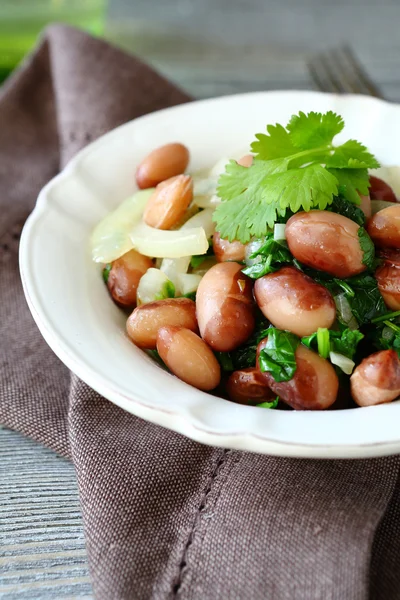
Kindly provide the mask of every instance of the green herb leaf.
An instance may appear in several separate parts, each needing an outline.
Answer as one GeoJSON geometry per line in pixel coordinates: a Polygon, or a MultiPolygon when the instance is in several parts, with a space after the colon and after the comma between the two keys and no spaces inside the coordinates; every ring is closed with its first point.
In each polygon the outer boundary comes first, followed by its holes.
{"type": "Polygon", "coordinates": [[[295,353],[300,341],[297,336],[287,331],[283,331],[275,328],[269,328],[267,332],[268,339],[265,348],[260,352],[259,359],[259,367],[262,372],[270,372],[276,382],[288,381],[293,378],[297,368],[295,353]]]}
{"type": "Polygon", "coordinates": [[[330,334],[328,328],[318,328],[317,333],[317,340],[318,352],[321,357],[326,359],[329,357],[330,347],[330,334]]]}
{"type": "Polygon", "coordinates": [[[367,266],[370,270],[374,270],[375,266],[375,247],[371,239],[366,230],[361,226],[358,231],[358,236],[361,248],[363,252],[363,256],[362,263],[367,266]]]}
{"type": "Polygon", "coordinates": [[[238,370],[250,367],[254,367],[256,364],[256,352],[258,344],[260,341],[267,337],[269,324],[260,311],[256,315],[256,327],[251,337],[246,342],[230,353],[231,358],[234,366],[234,370],[238,370]]]}
{"type": "Polygon", "coordinates": [[[380,165],[373,155],[369,152],[365,146],[356,140],[349,140],[340,146],[335,148],[332,154],[327,161],[326,166],[329,168],[337,168],[341,169],[345,168],[358,169],[369,169],[378,168],[380,165]]]}
{"type": "Polygon", "coordinates": [[[202,255],[193,255],[191,258],[190,265],[192,268],[196,268],[202,264],[206,259],[212,256],[214,256],[214,252],[213,248],[212,241],[209,240],[209,245],[208,249],[206,253],[202,255]]]}
{"type": "Polygon", "coordinates": [[[360,193],[367,196],[369,192],[369,177],[367,169],[332,169],[327,169],[337,180],[339,187],[340,194],[350,202],[359,206],[360,202],[359,192],[360,193]]]}
{"type": "Polygon", "coordinates": [[[342,117],[331,111],[324,114],[313,112],[306,114],[300,111],[299,115],[293,115],[286,129],[290,132],[290,138],[294,146],[303,150],[312,149],[331,144],[334,137],[344,129],[344,122],[342,117]]]}
{"type": "Polygon", "coordinates": [[[270,409],[274,409],[278,406],[279,400],[279,396],[278,396],[271,402],[264,402],[256,405],[257,407],[270,409]]]}
{"type": "Polygon", "coordinates": [[[364,337],[363,333],[358,330],[353,330],[346,328],[341,332],[335,331],[331,331],[330,334],[331,351],[336,352],[345,356],[348,358],[353,359],[355,353],[357,349],[358,344],[364,337]]]}
{"type": "Polygon", "coordinates": [[[376,324],[374,326],[368,333],[368,338],[378,350],[386,350],[391,349],[395,350],[400,358],[400,327],[391,321],[387,320],[378,323],[374,320],[376,324]]]}
{"type": "Polygon", "coordinates": [[[105,265],[104,269],[103,267],[102,275],[103,279],[106,284],[108,283],[109,276],[112,266],[111,262],[105,265]]]}
{"type": "Polygon", "coordinates": [[[326,209],[328,210],[344,216],[354,221],[359,225],[364,226],[366,220],[364,212],[357,206],[346,199],[340,196],[335,196],[331,205],[326,209]]]}
{"type": "Polygon", "coordinates": [[[251,144],[251,151],[255,154],[255,158],[266,161],[278,158],[282,158],[290,156],[296,153],[296,149],[293,144],[290,136],[287,130],[281,125],[277,124],[275,125],[268,125],[267,128],[268,135],[262,134],[256,134],[256,141],[251,144]]]}

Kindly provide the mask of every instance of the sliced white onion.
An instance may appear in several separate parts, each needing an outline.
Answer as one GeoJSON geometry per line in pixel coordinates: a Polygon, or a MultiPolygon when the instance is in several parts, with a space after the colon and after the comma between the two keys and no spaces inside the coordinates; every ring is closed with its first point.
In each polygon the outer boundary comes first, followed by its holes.
{"type": "Polygon", "coordinates": [[[381,167],[377,169],[373,169],[369,171],[370,175],[373,175],[381,179],[386,183],[392,188],[394,193],[399,200],[400,196],[400,166],[387,166],[385,167],[381,167]]]}
{"type": "Polygon", "coordinates": [[[139,191],[124,201],[112,212],[107,215],[94,229],[91,238],[92,257],[95,262],[109,263],[115,260],[133,248],[133,245],[129,235],[132,227],[140,221],[146,204],[154,189],[154,188],[139,191]]]}
{"type": "Polygon", "coordinates": [[[220,201],[220,200],[216,194],[219,176],[225,171],[225,168],[230,159],[226,158],[221,158],[210,170],[203,170],[196,172],[192,175],[193,181],[193,187],[194,203],[201,208],[215,207],[220,201]]]}
{"type": "Polygon", "coordinates": [[[287,225],[283,224],[275,224],[274,227],[274,240],[277,241],[286,240],[285,230],[287,225]]]}
{"type": "Polygon", "coordinates": [[[342,320],[350,329],[354,330],[359,328],[358,323],[353,314],[349,303],[344,293],[336,296],[334,298],[337,310],[342,320]]]}
{"type": "Polygon", "coordinates": [[[145,256],[154,257],[179,258],[179,257],[196,254],[205,254],[209,247],[207,236],[203,227],[196,227],[170,231],[161,230],[150,227],[141,221],[130,233],[130,238],[134,249],[145,256]]]}
{"type": "Polygon", "coordinates": [[[149,268],[141,278],[137,290],[137,304],[140,305],[159,299],[169,297],[168,290],[168,284],[171,283],[167,276],[161,271],[155,268],[149,268]]]}
{"type": "Polygon", "coordinates": [[[339,367],[345,374],[350,375],[355,367],[355,362],[349,358],[339,353],[333,352],[331,351],[329,355],[331,363],[339,367]]]}
{"type": "Polygon", "coordinates": [[[192,274],[188,274],[186,273],[178,275],[179,286],[180,294],[185,295],[191,293],[196,292],[200,282],[202,278],[200,275],[192,274]]]}

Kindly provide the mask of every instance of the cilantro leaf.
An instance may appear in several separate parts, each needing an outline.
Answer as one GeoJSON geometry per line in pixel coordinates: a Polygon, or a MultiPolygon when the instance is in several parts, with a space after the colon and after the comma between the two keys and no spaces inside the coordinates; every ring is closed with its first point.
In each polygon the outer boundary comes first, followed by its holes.
{"type": "Polygon", "coordinates": [[[264,134],[256,134],[256,141],[251,144],[251,151],[255,154],[255,158],[266,161],[268,160],[290,156],[296,153],[296,149],[291,141],[291,137],[286,129],[281,125],[278,124],[274,125],[268,125],[267,128],[268,135],[264,134]]]}
{"type": "Polygon", "coordinates": [[[366,268],[373,270],[375,266],[375,247],[371,239],[366,230],[361,226],[358,231],[358,235],[360,246],[363,252],[363,256],[362,263],[368,267],[366,268]]]}
{"type": "Polygon", "coordinates": [[[264,402],[256,405],[257,407],[270,409],[274,409],[278,406],[279,400],[279,396],[277,396],[273,401],[269,402],[264,402]]]}
{"type": "Polygon", "coordinates": [[[293,115],[287,127],[290,134],[290,138],[294,146],[302,150],[312,149],[331,144],[334,137],[344,129],[344,122],[342,117],[331,111],[324,114],[313,112],[306,114],[300,111],[299,115],[293,115]]]}
{"type": "Polygon", "coordinates": [[[326,209],[331,211],[342,215],[356,222],[359,226],[364,226],[366,220],[364,212],[357,206],[350,202],[346,199],[340,196],[335,196],[333,199],[332,204],[326,209]]]}
{"type": "Polygon", "coordinates": [[[326,168],[336,168],[367,169],[378,168],[380,165],[373,155],[369,152],[365,146],[356,140],[349,140],[340,146],[335,148],[332,154],[328,159],[326,163],[326,168]]]}
{"type": "Polygon", "coordinates": [[[267,330],[268,338],[266,346],[261,351],[259,357],[259,367],[262,372],[270,372],[276,382],[288,381],[292,379],[296,371],[297,367],[295,356],[296,350],[301,340],[295,335],[287,331],[283,331],[272,327],[267,330]]]}
{"type": "Polygon", "coordinates": [[[315,207],[324,210],[338,192],[336,177],[317,163],[306,167],[271,173],[263,174],[263,164],[268,166],[269,162],[257,161],[249,168],[245,168],[238,165],[229,165],[229,171],[219,179],[218,195],[225,200],[218,205],[214,213],[213,218],[222,237],[231,240],[238,239],[243,243],[247,243],[251,237],[263,237],[268,227],[272,228],[279,214],[282,217],[288,207],[293,213],[302,210],[308,211],[315,207]]]}
{"type": "Polygon", "coordinates": [[[369,177],[367,169],[330,169],[326,169],[337,179],[339,186],[340,194],[349,201],[357,205],[360,204],[359,192],[363,195],[369,195],[369,177]]]}

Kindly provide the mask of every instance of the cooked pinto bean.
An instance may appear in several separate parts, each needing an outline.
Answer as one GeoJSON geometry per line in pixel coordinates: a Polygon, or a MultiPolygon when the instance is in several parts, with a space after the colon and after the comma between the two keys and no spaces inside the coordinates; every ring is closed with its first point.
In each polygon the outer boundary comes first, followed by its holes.
{"type": "Polygon", "coordinates": [[[214,389],[220,382],[221,375],[219,364],[212,351],[202,339],[192,331],[181,327],[171,326],[161,327],[158,333],[157,342],[157,349],[162,359],[168,367],[178,378],[195,387],[204,391],[208,391],[214,389]]]}
{"type": "Polygon", "coordinates": [[[362,262],[363,255],[358,236],[359,227],[357,223],[341,215],[332,212],[315,210],[308,212],[298,212],[288,220],[285,231],[290,251],[299,261],[313,268],[324,271],[340,278],[346,278],[363,272],[366,268],[362,262]]]}
{"type": "Polygon", "coordinates": [[[152,349],[156,349],[156,342],[159,329],[164,326],[180,326],[195,332],[198,332],[196,316],[196,307],[194,302],[187,298],[170,298],[144,304],[136,308],[129,317],[127,321],[127,333],[134,343],[141,348],[152,349]]]}
{"type": "Polygon", "coordinates": [[[265,316],[276,328],[288,330],[301,337],[310,335],[320,327],[330,329],[336,317],[336,307],[331,293],[323,286],[316,283],[309,277],[294,267],[283,267],[279,271],[264,276],[256,280],[254,287],[254,292],[257,304],[265,316]]]}
{"type": "Polygon", "coordinates": [[[276,397],[268,387],[262,374],[258,371],[256,367],[252,367],[232,372],[228,380],[226,386],[230,400],[239,404],[254,405],[267,401],[271,401],[276,397]]]}
{"type": "Polygon", "coordinates": [[[400,394],[400,361],[397,353],[393,350],[385,350],[373,354],[363,360],[354,371],[350,379],[352,396],[355,402],[360,406],[368,406],[390,402],[397,398],[400,394]]]}
{"type": "Polygon", "coordinates": [[[250,154],[248,154],[243,156],[236,162],[240,165],[247,168],[251,166],[253,162],[254,157],[250,154]]]}
{"type": "MultiPolygon", "coordinates": [[[[320,410],[329,408],[335,401],[337,396],[339,385],[338,378],[331,363],[321,357],[303,345],[299,345],[295,354],[297,369],[292,379],[285,382],[276,382],[272,375],[268,372],[261,373],[267,384],[274,393],[279,396],[281,400],[296,410],[320,410]]],[[[259,354],[266,344],[268,339],[260,341],[257,350],[257,368],[259,369],[258,358],[259,354]]]]}
{"type": "Polygon", "coordinates": [[[143,217],[146,224],[157,229],[168,230],[179,222],[184,215],[193,197],[193,182],[191,177],[186,175],[177,175],[158,184],[154,192],[151,196],[146,206],[143,217]]]}
{"type": "Polygon", "coordinates": [[[218,262],[235,261],[243,261],[245,257],[245,245],[238,241],[229,242],[228,240],[221,238],[219,232],[216,232],[213,237],[213,250],[218,262]]]}
{"type": "Polygon", "coordinates": [[[107,283],[108,288],[113,299],[117,304],[128,307],[135,306],[136,302],[136,294],[140,279],[148,269],[153,266],[152,260],[148,257],[142,255],[135,250],[131,250],[112,263],[112,267],[110,271],[107,283]]]}
{"type": "Polygon", "coordinates": [[[379,178],[374,176],[370,176],[369,180],[370,186],[369,190],[371,199],[376,200],[381,200],[391,202],[397,202],[396,197],[391,187],[379,178]]]}
{"type": "Polygon", "coordinates": [[[367,219],[371,217],[372,210],[371,205],[371,199],[369,195],[361,195],[360,193],[360,207],[361,209],[364,213],[367,219]]]}
{"type": "Polygon", "coordinates": [[[161,182],[174,176],[184,173],[189,163],[189,150],[183,144],[177,143],[171,143],[160,147],[154,150],[144,158],[137,168],[136,175],[136,180],[138,187],[142,189],[154,187],[161,182]]]}
{"type": "Polygon", "coordinates": [[[196,298],[197,316],[200,332],[203,339],[216,351],[231,351],[248,339],[254,329],[255,323],[251,280],[241,272],[242,265],[235,262],[224,262],[213,266],[204,276],[199,285],[196,298]]]}
{"type": "Polygon", "coordinates": [[[400,204],[395,204],[378,212],[368,221],[367,230],[374,243],[379,247],[400,248],[400,204]]]}
{"type": "Polygon", "coordinates": [[[383,260],[383,264],[376,270],[375,275],[378,285],[379,290],[388,308],[395,311],[400,309],[400,250],[396,250],[384,249],[379,252],[379,257],[383,260]]]}

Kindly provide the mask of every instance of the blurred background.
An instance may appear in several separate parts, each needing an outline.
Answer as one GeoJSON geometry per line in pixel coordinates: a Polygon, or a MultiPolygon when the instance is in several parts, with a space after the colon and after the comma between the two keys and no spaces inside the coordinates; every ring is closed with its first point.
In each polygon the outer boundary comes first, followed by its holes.
{"type": "Polygon", "coordinates": [[[309,89],[313,87],[306,66],[307,59],[313,52],[331,48],[345,42],[349,43],[387,99],[400,100],[400,37],[398,33],[400,21],[400,2],[396,0],[296,0],[0,0],[0,74],[4,78],[34,42],[38,32],[48,21],[62,21],[77,25],[112,41],[117,45],[140,56],[197,98],[248,91],[274,89],[309,89]]]}

